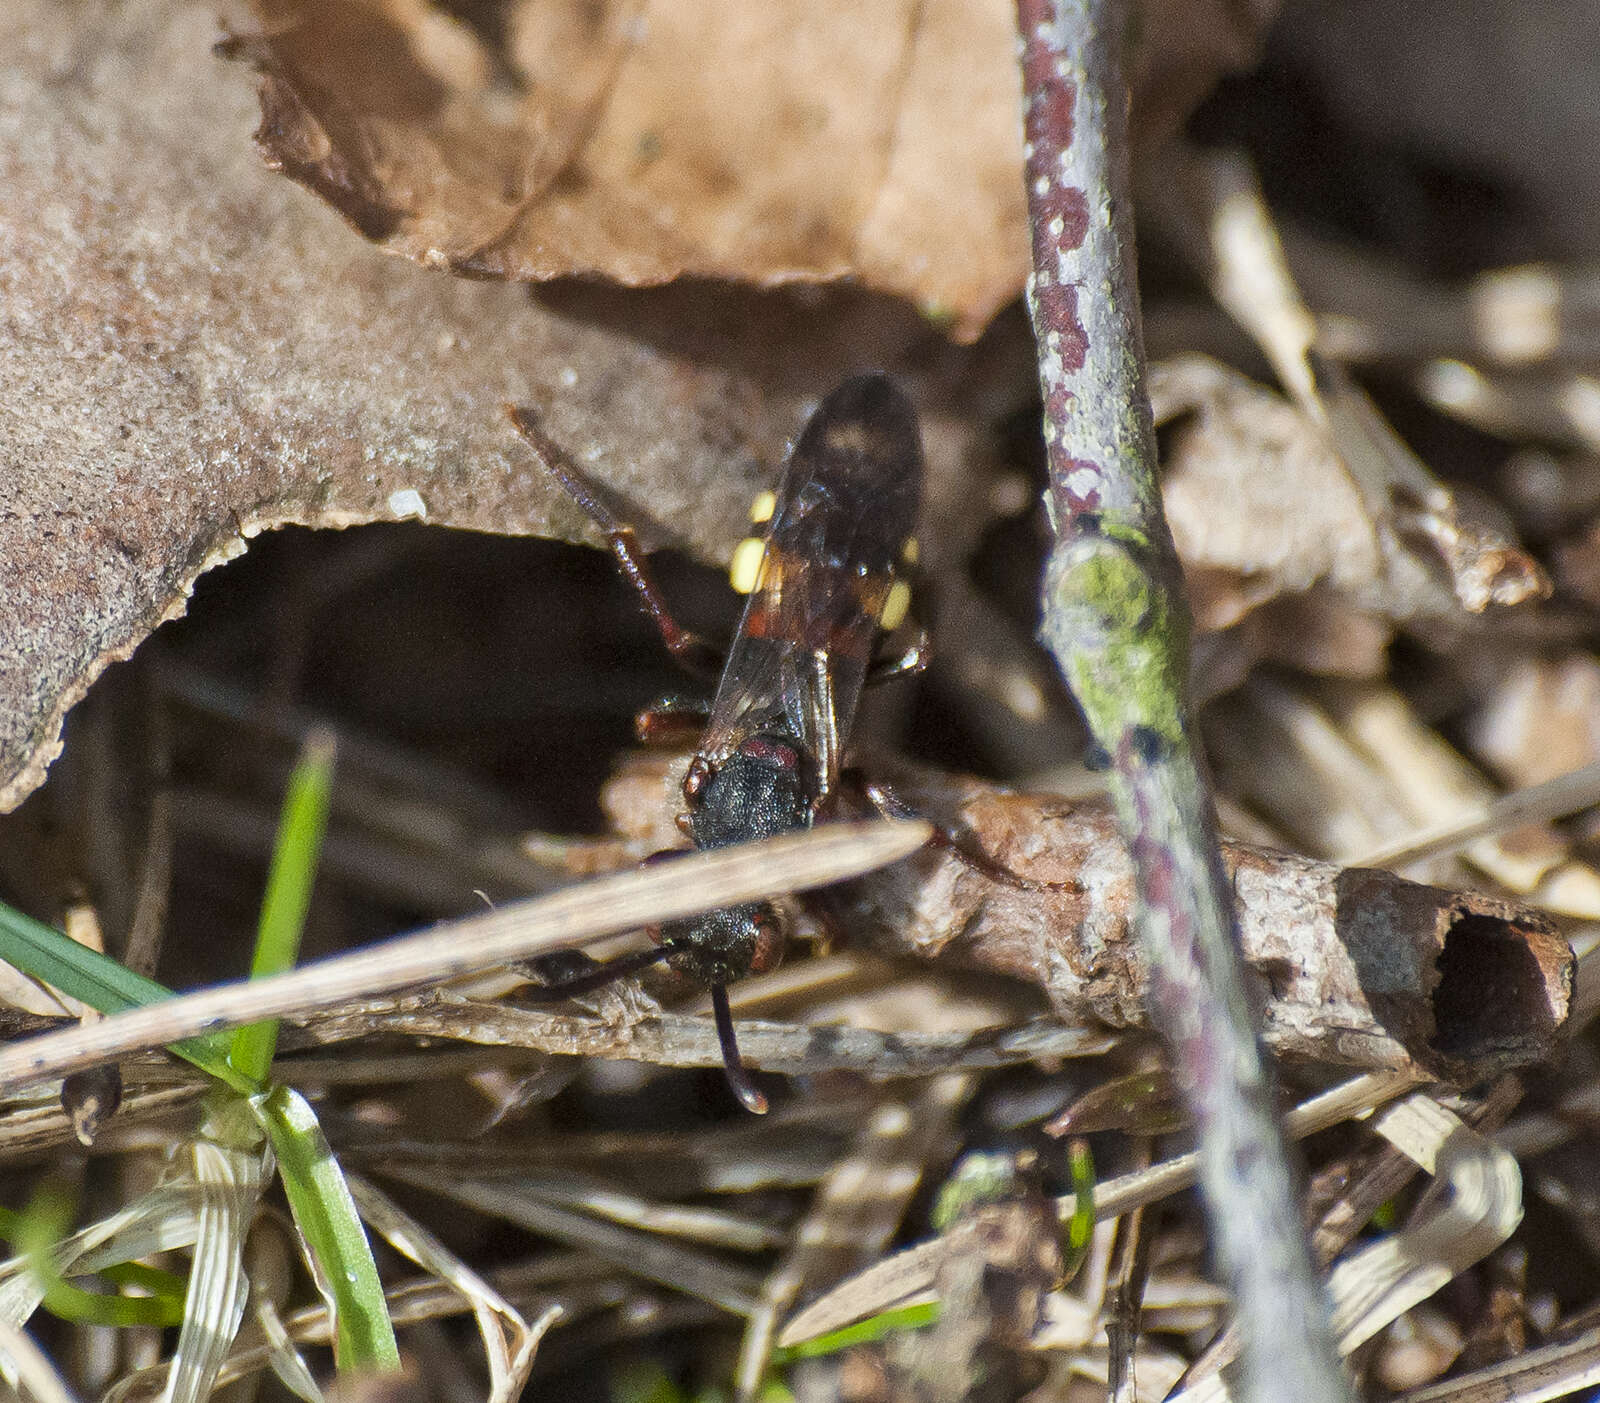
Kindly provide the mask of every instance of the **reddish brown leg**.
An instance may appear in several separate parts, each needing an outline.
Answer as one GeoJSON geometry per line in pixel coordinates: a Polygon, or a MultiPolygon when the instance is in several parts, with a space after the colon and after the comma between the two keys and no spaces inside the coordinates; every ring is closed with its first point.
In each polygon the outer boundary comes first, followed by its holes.
{"type": "Polygon", "coordinates": [[[931,658],[931,642],[926,629],[922,629],[913,643],[900,656],[875,658],[868,668],[865,679],[865,685],[878,685],[885,682],[918,675],[926,670],[931,658]]]}
{"type": "Polygon", "coordinates": [[[560,446],[545,434],[530,411],[508,404],[504,409],[519,434],[533,448],[545,467],[603,534],[612,553],[674,657],[689,670],[714,679],[721,672],[721,652],[678,624],[653,578],[633,529],[617,519],[604,503],[591,481],[560,446]]]}
{"type": "Polygon", "coordinates": [[[643,745],[679,745],[697,740],[705,727],[710,711],[709,701],[702,699],[673,696],[661,699],[635,717],[635,735],[643,745]]]}

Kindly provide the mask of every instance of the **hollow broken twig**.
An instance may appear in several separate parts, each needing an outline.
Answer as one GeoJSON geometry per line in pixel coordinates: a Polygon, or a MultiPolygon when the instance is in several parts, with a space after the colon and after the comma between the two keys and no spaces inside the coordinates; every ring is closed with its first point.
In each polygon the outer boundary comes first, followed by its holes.
{"type": "MultiPolygon", "coordinates": [[[[1570,1009],[1574,964],[1571,949],[1549,920],[1536,910],[1478,893],[1440,890],[1375,869],[1347,868],[1245,845],[1223,844],[1223,864],[1235,892],[1244,960],[1260,981],[1265,1041],[1278,1055],[1464,1083],[1547,1057],[1570,1009]]],[[[1016,872],[1041,882],[1076,882],[1078,890],[1024,892],[996,884],[936,849],[822,897],[843,930],[882,953],[931,958],[1013,975],[1039,986],[1068,1020],[1092,1017],[1118,1027],[1148,1026],[1149,970],[1133,931],[1136,874],[1112,815],[1103,805],[1000,792],[977,782],[895,776],[895,788],[922,811],[954,826],[1016,872]]]]}

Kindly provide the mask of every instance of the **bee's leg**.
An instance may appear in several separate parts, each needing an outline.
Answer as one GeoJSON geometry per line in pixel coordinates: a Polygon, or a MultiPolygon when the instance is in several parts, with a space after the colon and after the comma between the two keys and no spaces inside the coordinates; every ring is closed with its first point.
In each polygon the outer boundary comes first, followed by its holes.
{"type": "Polygon", "coordinates": [[[519,1002],[537,1004],[555,1002],[594,991],[622,978],[638,973],[665,958],[668,952],[660,947],[628,954],[605,963],[597,962],[580,950],[557,951],[529,962],[535,973],[549,980],[542,985],[521,990],[518,995],[519,1002]]]}
{"type": "Polygon", "coordinates": [[[659,699],[635,717],[635,735],[642,744],[670,746],[696,740],[704,729],[710,713],[710,703],[702,698],[673,695],[659,699]]]}
{"type": "Polygon", "coordinates": [[[932,652],[929,634],[925,628],[919,630],[917,637],[900,655],[876,658],[869,666],[865,679],[865,685],[876,685],[889,681],[920,674],[928,667],[932,652]]]}
{"type": "Polygon", "coordinates": [[[720,651],[678,624],[652,575],[634,530],[611,513],[592,482],[563,449],[545,434],[530,411],[507,405],[505,410],[517,431],[534,450],[546,468],[604,535],[608,546],[628,581],[632,584],[670,652],[685,668],[714,680],[723,665],[720,651]]]}
{"type": "MultiPolygon", "coordinates": [[[[949,853],[966,866],[993,880],[1022,891],[1045,892],[1081,890],[1081,884],[1076,881],[1044,882],[1022,877],[977,847],[971,846],[954,830],[935,824],[931,842],[949,853]]],[[[846,776],[878,813],[887,818],[924,818],[885,784],[868,779],[860,770],[846,770],[846,776]]]]}

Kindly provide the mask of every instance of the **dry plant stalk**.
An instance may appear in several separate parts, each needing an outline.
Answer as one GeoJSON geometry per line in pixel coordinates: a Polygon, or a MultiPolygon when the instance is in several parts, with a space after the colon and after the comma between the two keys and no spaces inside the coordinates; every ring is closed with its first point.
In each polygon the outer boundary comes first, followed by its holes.
{"type": "Polygon", "coordinates": [[[872,1111],[844,1154],[819,1184],[806,1217],[791,1234],[789,1247],[763,1281],[760,1303],[747,1322],[736,1378],[740,1403],[756,1397],[768,1367],[779,1321],[801,1296],[832,1284],[881,1255],[900,1225],[929,1165],[950,1155],[957,1114],[970,1098],[975,1082],[967,1076],[938,1077],[902,1095],[887,1095],[872,1111]]]}
{"type": "MultiPolygon", "coordinates": [[[[907,1299],[934,1286],[940,1262],[953,1250],[947,1234],[906,1248],[845,1281],[806,1307],[786,1323],[778,1341],[782,1346],[811,1339],[907,1299]]],[[[1361,1075],[1321,1093],[1285,1113],[1281,1123],[1286,1139],[1300,1139],[1377,1108],[1409,1089],[1409,1079],[1402,1074],[1382,1073],[1361,1075]]],[[[1200,1154],[1190,1151],[1095,1185],[1094,1215],[1102,1223],[1161,1200],[1195,1185],[1199,1168],[1200,1154]]],[[[1077,1210],[1075,1195],[1069,1194],[1056,1202],[1058,1218],[1063,1221],[1077,1210]]]]}
{"type": "Polygon", "coordinates": [[[1387,423],[1367,395],[1339,364],[1319,351],[1317,322],[1303,299],[1286,262],[1276,228],[1248,164],[1236,156],[1198,156],[1179,172],[1176,184],[1190,195],[1194,206],[1182,229],[1205,228],[1209,238],[1199,257],[1217,299],[1256,342],[1271,363],[1282,386],[1309,421],[1319,426],[1364,500],[1394,597],[1410,598],[1413,610],[1447,619],[1457,611],[1481,615],[1491,604],[1510,605],[1549,594],[1551,584],[1538,563],[1497,532],[1462,516],[1451,490],[1436,478],[1387,423]],[[1442,564],[1449,592],[1443,593],[1430,577],[1442,564]],[[1428,543],[1420,556],[1412,542],[1428,543]]]}
{"type": "Polygon", "coordinates": [[[1219,860],[1214,809],[1197,757],[1187,698],[1189,621],[1173,539],[1161,512],[1134,263],[1122,7],[1114,0],[1018,0],[1032,258],[1028,300],[1038,351],[1054,542],[1045,577],[1043,635],[1084,713],[1094,740],[1110,760],[1110,790],[1137,869],[1136,912],[1142,958],[1151,971],[1148,1004],[1171,1054],[1175,1078],[1198,1125],[1202,1182],[1222,1274],[1235,1298],[1245,1342],[1242,1397],[1249,1403],[1336,1403],[1352,1397],[1334,1351],[1325,1294],[1317,1282],[1298,1220],[1292,1178],[1245,986],[1229,889],[1219,860]]]}
{"type": "MultiPolygon", "coordinates": [[[[1570,945],[1540,911],[1486,895],[1425,886],[1377,869],[1350,868],[1246,845],[1223,843],[1223,865],[1235,896],[1243,957],[1259,981],[1265,1040],[1277,1055],[1470,1084],[1497,1070],[1547,1058],[1571,1008],[1574,962],[1570,945]]],[[[939,959],[1019,977],[1040,987],[1071,1023],[1090,1017],[1118,1027],[1149,1027],[1150,971],[1134,933],[1137,872],[1111,813],[1104,806],[998,791],[974,781],[896,779],[897,788],[923,811],[949,823],[1017,872],[1039,881],[1077,883],[1077,890],[1023,892],[993,882],[936,849],[821,898],[851,935],[882,953],[939,959]]]]}
{"type": "Polygon", "coordinates": [[[865,824],[835,824],[799,834],[710,852],[688,854],[674,863],[617,874],[264,978],[225,984],[112,1015],[98,1023],[43,1035],[0,1050],[0,1094],[89,1067],[110,1058],[273,1017],[294,1016],[336,1005],[347,999],[437,983],[606,935],[763,896],[770,897],[840,879],[841,867],[857,871],[904,856],[931,836],[927,824],[900,820],[865,824]]]}

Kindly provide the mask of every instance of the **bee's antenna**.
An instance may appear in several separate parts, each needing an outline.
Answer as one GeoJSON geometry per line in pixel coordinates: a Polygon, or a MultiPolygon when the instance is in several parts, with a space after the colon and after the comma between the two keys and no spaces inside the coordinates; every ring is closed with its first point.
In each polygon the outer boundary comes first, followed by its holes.
{"type": "Polygon", "coordinates": [[[722,982],[711,985],[711,995],[715,1020],[728,1084],[743,1106],[753,1114],[766,1114],[769,1102],[756,1086],[742,1062],[736,1040],[726,987],[722,982]]]}

